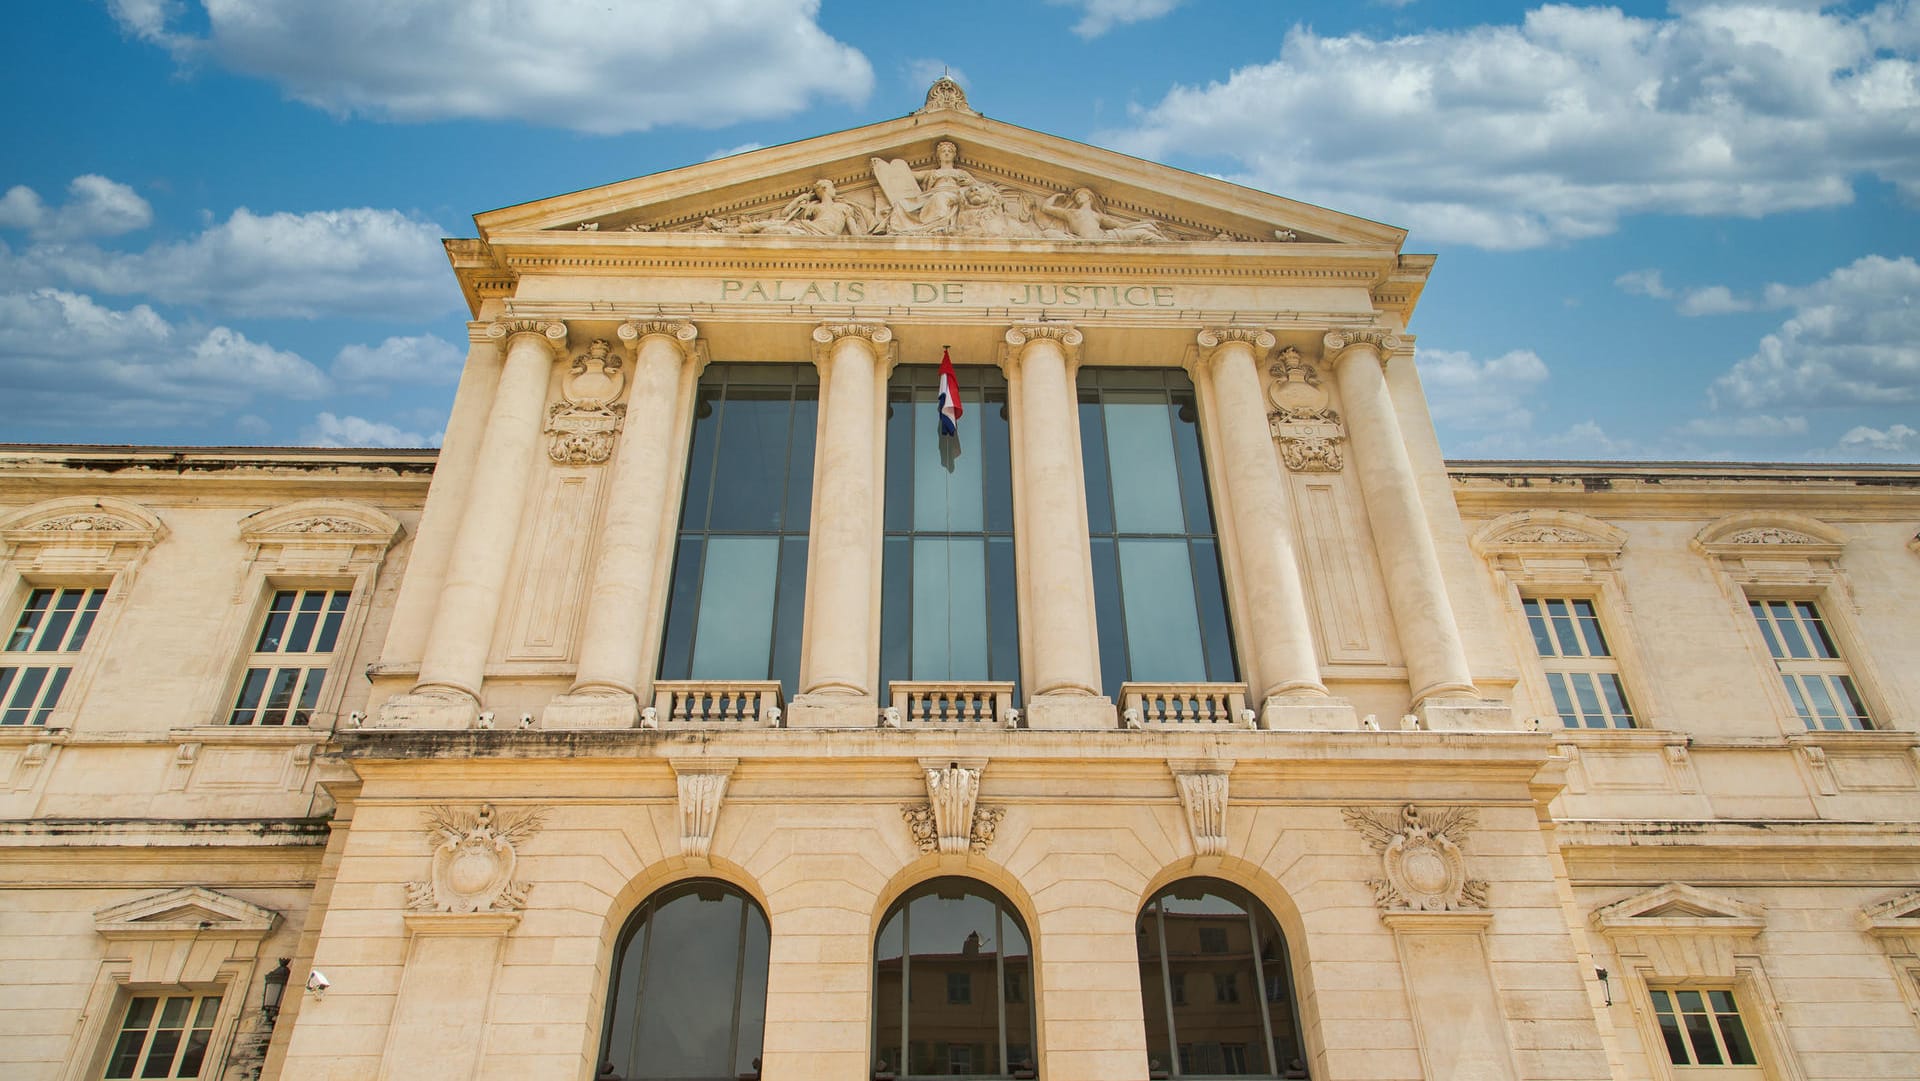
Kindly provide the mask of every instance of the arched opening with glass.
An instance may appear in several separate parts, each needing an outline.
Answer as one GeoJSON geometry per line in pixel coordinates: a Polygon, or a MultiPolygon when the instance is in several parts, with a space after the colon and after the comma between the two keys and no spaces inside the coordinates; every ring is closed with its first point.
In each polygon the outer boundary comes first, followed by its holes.
{"type": "Polygon", "coordinates": [[[1308,1078],[1286,938],[1268,909],[1245,889],[1220,880],[1193,877],[1171,884],[1148,902],[1139,915],[1136,930],[1150,1078],[1208,1079],[1229,1077],[1308,1078]]]}
{"type": "Polygon", "coordinates": [[[634,1081],[735,1081],[759,1078],[767,992],[769,924],[760,906],[741,889],[717,879],[696,879],[670,885],[652,895],[629,917],[615,945],[598,1076],[634,1081]]]}
{"type": "Polygon", "coordinates": [[[883,1081],[933,1077],[1015,1079],[1036,1077],[1033,966],[1029,935],[1020,916],[1004,896],[984,883],[961,877],[943,877],[911,889],[890,907],[876,936],[874,974],[874,1080],[883,1081]]]}

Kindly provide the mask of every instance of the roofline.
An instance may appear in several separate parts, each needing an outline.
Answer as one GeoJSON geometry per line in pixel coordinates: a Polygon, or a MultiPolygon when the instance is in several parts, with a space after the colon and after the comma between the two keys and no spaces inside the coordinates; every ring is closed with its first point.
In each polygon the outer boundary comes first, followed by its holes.
{"type": "Polygon", "coordinates": [[[1556,472],[1615,473],[1667,472],[1677,470],[1706,474],[1763,472],[1771,474],[1807,475],[1860,474],[1920,474],[1920,463],[1811,462],[1663,460],[1490,459],[1447,459],[1444,464],[1449,473],[1556,472]]]}
{"type": "Polygon", "coordinates": [[[437,457],[441,448],[328,447],[296,446],[116,444],[66,443],[0,443],[0,455],[36,453],[65,453],[69,454],[118,453],[157,457],[244,455],[313,458],[336,457],[362,458],[401,457],[408,458],[437,457]]]}

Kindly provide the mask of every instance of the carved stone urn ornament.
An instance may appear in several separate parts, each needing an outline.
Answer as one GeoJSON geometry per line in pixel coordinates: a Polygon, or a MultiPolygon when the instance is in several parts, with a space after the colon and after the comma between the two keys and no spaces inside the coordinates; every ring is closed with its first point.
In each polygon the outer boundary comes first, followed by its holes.
{"type": "Polygon", "coordinates": [[[416,911],[457,913],[510,912],[522,909],[530,883],[516,881],[517,847],[540,830],[546,813],[544,809],[527,809],[516,813],[498,814],[491,804],[481,804],[475,811],[459,811],[442,805],[424,812],[428,836],[435,841],[430,880],[407,883],[408,907],[416,911]]]}
{"type": "Polygon", "coordinates": [[[1468,877],[1463,849],[1467,831],[1476,824],[1475,812],[1467,808],[1449,808],[1423,813],[1409,803],[1396,814],[1352,808],[1343,809],[1344,820],[1360,832],[1381,857],[1385,877],[1367,880],[1374,891],[1376,905],[1384,911],[1438,912],[1486,908],[1488,883],[1468,877]]]}
{"type": "Polygon", "coordinates": [[[550,437],[549,456],[556,463],[580,465],[605,463],[611,456],[616,435],[623,421],[626,406],[615,402],[625,388],[624,360],[606,339],[592,341],[588,351],[577,356],[561,383],[562,399],[551,406],[546,430],[550,437]]]}
{"type": "Polygon", "coordinates": [[[1268,372],[1274,379],[1268,386],[1268,396],[1274,408],[1269,415],[1272,434],[1279,445],[1282,457],[1288,469],[1295,472],[1337,472],[1345,465],[1341,445],[1346,439],[1343,423],[1339,413],[1329,407],[1329,395],[1322,385],[1317,369],[1307,362],[1297,349],[1289,347],[1277,354],[1268,372]]]}

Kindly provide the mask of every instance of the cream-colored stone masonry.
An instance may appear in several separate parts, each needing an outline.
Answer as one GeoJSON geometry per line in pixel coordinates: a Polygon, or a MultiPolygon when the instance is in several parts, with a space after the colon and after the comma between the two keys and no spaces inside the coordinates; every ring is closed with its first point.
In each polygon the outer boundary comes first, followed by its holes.
{"type": "Polygon", "coordinates": [[[1185,876],[1213,876],[1249,889],[1285,929],[1311,1077],[1325,1079],[1673,1079],[1652,996],[1685,988],[1733,992],[1758,1062],[1732,1078],[1920,1075],[1920,673],[1920,468],[1443,463],[1406,326],[1433,260],[1400,252],[1402,231],[1014,128],[977,115],[949,83],[900,120],[479,216],[481,238],[447,244],[473,313],[468,358],[441,453],[0,448],[0,632],[37,587],[108,591],[58,706],[43,723],[0,727],[0,1077],[97,1079],[133,995],[222,994],[204,1077],[586,1080],[596,1072],[616,935],[647,896],[687,877],[719,877],[751,895],[771,923],[763,1077],[855,1080],[872,1076],[874,937],[891,902],[934,876],[971,876],[1007,896],[1032,935],[1039,1077],[1052,1081],[1145,1081],[1148,1069],[1134,921],[1150,897],[1185,876]],[[968,722],[930,723],[878,675],[885,385],[895,365],[936,362],[942,348],[1007,375],[1024,701],[993,685],[927,688],[975,703],[968,722]],[[689,713],[686,684],[656,680],[696,386],[709,361],[815,364],[822,385],[798,696],[787,703],[757,673],[706,686],[733,695],[725,711],[689,713]],[[1193,382],[1241,683],[1102,689],[1075,378],[1100,367],[1184,368],[1193,382]],[[306,727],[225,724],[276,590],[350,590],[339,646],[306,727]],[[1610,649],[1582,670],[1619,674],[1636,727],[1565,729],[1522,605],[1543,597],[1591,603],[1610,649]],[[1748,601],[1812,602],[1838,649],[1818,672],[1854,680],[1872,727],[1810,730],[1787,694],[1748,601]],[[292,958],[284,1009],[270,1027],[259,1009],[265,973],[292,958]]]}

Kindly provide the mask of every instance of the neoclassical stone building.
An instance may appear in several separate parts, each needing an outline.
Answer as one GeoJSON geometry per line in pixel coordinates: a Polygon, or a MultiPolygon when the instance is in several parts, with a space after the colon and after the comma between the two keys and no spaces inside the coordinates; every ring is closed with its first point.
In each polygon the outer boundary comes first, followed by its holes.
{"type": "Polygon", "coordinates": [[[1433,259],[1401,252],[1401,230],[991,121],[944,80],[912,116],[483,215],[447,252],[472,309],[471,347],[442,452],[3,447],[0,460],[0,1076],[23,1081],[150,1077],[532,1081],[970,1077],[1102,1081],[1245,1076],[1455,1081],[1920,1077],[1920,665],[1920,468],[1443,462],[1421,392],[1410,320],[1433,259]]]}

